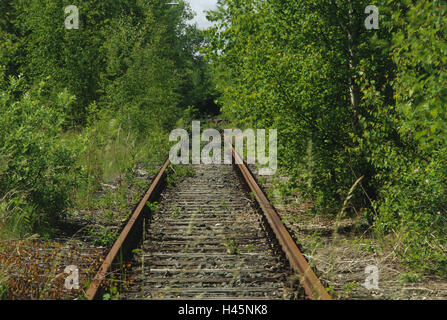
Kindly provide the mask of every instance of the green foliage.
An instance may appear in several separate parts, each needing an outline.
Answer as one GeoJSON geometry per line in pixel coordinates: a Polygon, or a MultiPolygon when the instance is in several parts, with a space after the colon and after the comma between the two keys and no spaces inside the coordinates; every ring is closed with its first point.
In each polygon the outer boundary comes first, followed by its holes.
{"type": "Polygon", "coordinates": [[[399,132],[403,135],[413,134],[419,148],[424,151],[431,152],[446,144],[447,140],[447,129],[445,125],[447,118],[447,111],[445,107],[447,103],[447,74],[443,68],[447,63],[447,43],[445,37],[445,33],[447,29],[447,3],[440,1],[420,1],[415,5],[408,4],[408,10],[405,16],[394,14],[392,18],[399,29],[393,36],[393,50],[392,55],[397,67],[397,84],[395,88],[396,105],[401,121],[399,132]]]}
{"type": "Polygon", "coordinates": [[[119,11],[115,1],[98,1],[94,0],[84,1],[78,3],[66,0],[33,0],[29,1],[14,1],[13,6],[17,15],[15,23],[18,32],[27,36],[20,39],[20,44],[24,57],[20,60],[19,71],[24,74],[31,83],[52,75],[50,94],[53,96],[66,87],[72,95],[76,95],[76,100],[67,111],[67,125],[73,125],[85,121],[86,114],[85,109],[88,104],[98,97],[100,71],[102,70],[106,56],[99,49],[106,36],[103,32],[104,26],[108,24],[110,16],[118,15],[119,11]],[[79,30],[66,30],[64,24],[64,7],[75,4],[81,13],[79,30]]]}
{"type": "Polygon", "coordinates": [[[240,250],[237,243],[234,239],[227,239],[225,243],[224,244],[227,250],[227,253],[231,255],[236,255],[240,254],[240,250]]]}
{"type": "Polygon", "coordinates": [[[157,212],[159,208],[159,203],[157,202],[152,202],[154,203],[149,202],[145,204],[149,207],[149,208],[152,213],[157,212]]]}
{"type": "Polygon", "coordinates": [[[398,278],[405,282],[417,282],[420,278],[421,276],[422,275],[411,272],[407,272],[399,275],[398,278]]]}
{"type": "MultiPolygon", "coordinates": [[[[21,223],[22,231],[31,231],[44,226],[48,223],[53,222],[65,214],[65,210],[70,204],[70,192],[79,184],[78,175],[80,169],[75,166],[76,154],[82,151],[82,141],[73,141],[68,145],[61,134],[65,111],[73,99],[65,92],[58,95],[58,99],[53,103],[45,102],[41,95],[41,91],[46,87],[43,83],[37,92],[27,91],[16,100],[15,94],[23,90],[22,81],[11,77],[9,88],[0,95],[0,153],[2,161],[2,170],[0,174],[0,196],[7,201],[7,209],[18,213],[11,218],[22,217],[21,223]]],[[[16,225],[11,220],[9,224],[16,225]]]]}
{"type": "Polygon", "coordinates": [[[351,294],[355,289],[359,287],[359,284],[354,281],[352,281],[348,283],[345,283],[344,288],[344,292],[347,294],[351,294]]]}
{"type": "Polygon", "coordinates": [[[193,168],[181,165],[175,165],[171,164],[167,169],[167,176],[166,180],[168,184],[172,186],[177,184],[187,177],[193,177],[195,176],[195,172],[193,168]]]}
{"type": "Polygon", "coordinates": [[[96,230],[89,230],[89,236],[92,237],[93,243],[95,245],[105,246],[108,247],[112,245],[115,242],[119,235],[117,232],[110,231],[105,228],[100,228],[102,229],[98,231],[96,230]]]}
{"type": "MultiPolygon", "coordinates": [[[[76,98],[67,111],[64,127],[75,127],[80,124],[85,125],[88,117],[88,106],[95,101],[101,101],[101,108],[118,110],[124,108],[132,110],[141,109],[153,114],[150,121],[133,125],[155,126],[161,123],[168,127],[176,113],[174,107],[184,107],[209,101],[215,94],[211,87],[211,77],[204,59],[196,53],[204,40],[200,32],[185,22],[193,16],[188,5],[181,1],[177,7],[167,6],[164,0],[146,2],[133,0],[91,0],[76,2],[65,0],[24,0],[16,1],[6,0],[1,2],[0,31],[0,77],[24,75],[32,86],[51,76],[46,94],[52,99],[65,89],[76,98]],[[64,24],[64,8],[69,5],[77,5],[80,15],[79,30],[66,30],[64,24]]],[[[137,122],[144,117],[131,117],[132,121],[137,122]]]]}
{"type": "Polygon", "coordinates": [[[247,1],[220,1],[219,11],[212,14],[213,18],[219,21],[220,26],[213,29],[210,36],[213,46],[212,59],[223,65],[225,72],[220,73],[218,85],[223,94],[221,102],[228,118],[237,118],[243,123],[256,128],[274,128],[278,130],[278,155],[281,168],[287,169],[297,178],[301,173],[296,169],[303,164],[303,155],[311,145],[313,165],[308,187],[303,188],[302,192],[311,194],[319,207],[334,213],[342,201],[342,196],[356,180],[352,172],[362,175],[372,175],[371,169],[363,158],[352,159],[345,150],[354,146],[350,134],[357,136],[361,133],[356,123],[360,107],[355,80],[357,76],[357,60],[368,51],[367,36],[363,26],[365,1],[357,1],[351,5],[343,1],[305,1],[261,2],[247,1]],[[355,92],[355,97],[350,96],[351,91],[355,92]],[[341,14],[352,11],[350,15],[341,14]]]}
{"type": "MultiPolygon", "coordinates": [[[[376,105],[361,121],[365,133],[359,144],[369,155],[369,160],[376,168],[375,182],[380,188],[372,210],[370,217],[379,236],[384,236],[390,233],[395,235],[394,239],[401,242],[397,253],[417,272],[435,271],[441,274],[447,274],[446,264],[447,230],[446,195],[447,170],[445,121],[447,114],[446,72],[445,71],[447,46],[443,35],[447,32],[446,21],[447,5],[439,1],[420,1],[414,5],[408,1],[391,6],[385,13],[388,18],[383,25],[389,34],[386,42],[373,39],[374,46],[390,54],[395,67],[389,68],[383,73],[388,79],[384,82],[365,81],[363,88],[366,103],[369,107],[376,105]]],[[[362,62],[367,68],[376,64],[371,60],[362,62]]]]}
{"type": "Polygon", "coordinates": [[[180,208],[178,206],[174,205],[173,207],[170,215],[175,218],[177,218],[181,215],[180,208]]]}
{"type": "Polygon", "coordinates": [[[105,94],[103,103],[113,106],[123,118],[120,122],[128,128],[132,127],[139,133],[145,133],[148,129],[161,126],[168,130],[177,111],[175,110],[179,97],[175,92],[180,82],[177,70],[172,60],[168,59],[160,50],[161,40],[155,43],[153,39],[150,43],[147,38],[152,36],[156,39],[164,39],[157,34],[153,24],[142,26],[133,26],[123,17],[124,21],[118,21],[110,31],[112,35],[105,45],[109,58],[105,80],[105,94]],[[129,54],[122,56],[123,51],[129,54]]]}
{"type": "Polygon", "coordinates": [[[278,130],[278,157],[280,168],[291,177],[287,187],[314,201],[314,210],[335,214],[340,206],[348,212],[367,212],[367,218],[380,238],[392,236],[399,242],[396,251],[410,267],[419,271],[435,271],[446,274],[447,229],[446,194],[446,164],[447,76],[445,65],[447,61],[446,23],[447,4],[443,1],[363,1],[319,0],[287,1],[220,0],[217,10],[208,14],[218,24],[207,32],[211,46],[206,52],[216,72],[217,85],[222,94],[220,101],[226,118],[238,120],[241,125],[259,128],[274,128],[278,130]],[[370,4],[378,5],[380,13],[380,30],[366,30],[364,8],[370,4]],[[347,191],[362,175],[363,179],[346,199],[347,191]]]}
{"type": "MultiPolygon", "coordinates": [[[[188,5],[181,1],[177,7],[167,6],[165,0],[145,1],[130,0],[112,1],[89,0],[75,3],[67,0],[19,1],[0,1],[0,160],[0,205],[1,223],[24,232],[37,231],[63,217],[69,206],[89,208],[99,205],[94,199],[94,194],[102,189],[101,183],[113,181],[139,184],[130,177],[138,170],[153,170],[168,154],[168,133],[182,114],[182,109],[192,105],[198,105],[212,96],[211,82],[207,64],[197,52],[204,40],[200,32],[185,22],[192,16],[188,5]],[[64,24],[64,8],[68,5],[77,5],[80,13],[79,30],[66,30],[64,24]]],[[[128,202],[119,191],[112,201],[128,202]]]]}

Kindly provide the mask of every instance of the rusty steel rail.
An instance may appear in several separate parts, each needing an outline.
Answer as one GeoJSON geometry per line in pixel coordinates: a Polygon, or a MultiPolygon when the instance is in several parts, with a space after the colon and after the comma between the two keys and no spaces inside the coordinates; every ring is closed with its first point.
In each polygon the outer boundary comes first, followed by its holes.
{"type": "Polygon", "coordinates": [[[128,255],[138,238],[138,234],[142,234],[136,230],[142,230],[142,227],[145,214],[149,210],[146,204],[149,201],[153,201],[160,189],[164,181],[166,174],[166,170],[170,163],[170,159],[167,159],[162,168],[153,181],[149,189],[134,211],[132,215],[108,254],[92,282],[86,293],[87,300],[93,300],[98,298],[101,286],[108,273],[111,268],[113,263],[124,254],[128,255]]]}
{"type": "Polygon", "coordinates": [[[248,186],[253,193],[279,243],[289,262],[292,269],[298,273],[300,277],[300,283],[303,287],[307,296],[311,299],[318,300],[331,300],[330,296],[313,271],[282,222],[279,216],[257,183],[251,172],[247,167],[238,153],[234,150],[233,146],[229,143],[235,163],[235,165],[239,170],[248,186]]]}

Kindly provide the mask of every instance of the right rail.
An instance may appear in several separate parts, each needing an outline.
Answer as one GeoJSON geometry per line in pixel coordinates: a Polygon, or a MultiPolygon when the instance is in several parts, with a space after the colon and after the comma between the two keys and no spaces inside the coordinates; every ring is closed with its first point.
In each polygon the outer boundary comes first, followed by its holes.
{"type": "Polygon", "coordinates": [[[331,300],[330,296],[313,271],[282,222],[276,211],[267,198],[257,183],[255,179],[239,155],[234,149],[232,145],[231,147],[235,164],[243,176],[245,181],[254,195],[279,243],[289,262],[292,269],[299,273],[300,277],[300,283],[303,287],[307,295],[310,299],[321,300],[331,300]]]}

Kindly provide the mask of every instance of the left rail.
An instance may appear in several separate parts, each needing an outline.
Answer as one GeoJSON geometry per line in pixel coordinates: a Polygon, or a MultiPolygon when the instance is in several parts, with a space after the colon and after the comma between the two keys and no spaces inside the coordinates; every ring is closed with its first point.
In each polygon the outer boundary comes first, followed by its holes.
{"type": "Polygon", "coordinates": [[[101,286],[113,264],[117,260],[130,255],[132,250],[138,245],[142,232],[138,232],[138,229],[142,231],[144,219],[150,214],[150,209],[146,204],[148,201],[153,202],[158,197],[165,182],[166,175],[166,171],[171,161],[168,158],[159,172],[153,181],[149,189],[135,209],[131,217],[128,221],[109,253],[103,262],[86,293],[86,298],[89,300],[99,299],[101,291],[101,286]]]}

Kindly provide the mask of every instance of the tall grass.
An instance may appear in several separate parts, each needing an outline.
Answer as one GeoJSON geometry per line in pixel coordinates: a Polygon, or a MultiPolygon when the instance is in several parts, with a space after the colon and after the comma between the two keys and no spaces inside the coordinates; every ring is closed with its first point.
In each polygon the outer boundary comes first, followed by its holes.
{"type": "Polygon", "coordinates": [[[141,126],[142,120],[139,120],[140,128],[125,122],[124,118],[151,118],[146,114],[127,115],[119,114],[113,115],[107,112],[102,114],[85,129],[83,136],[85,143],[85,148],[79,159],[80,166],[84,168],[85,179],[83,185],[75,192],[76,204],[82,207],[90,207],[93,203],[94,194],[101,189],[101,183],[119,184],[134,174],[139,169],[149,172],[157,168],[168,155],[169,147],[168,131],[154,123],[141,126]]]}

